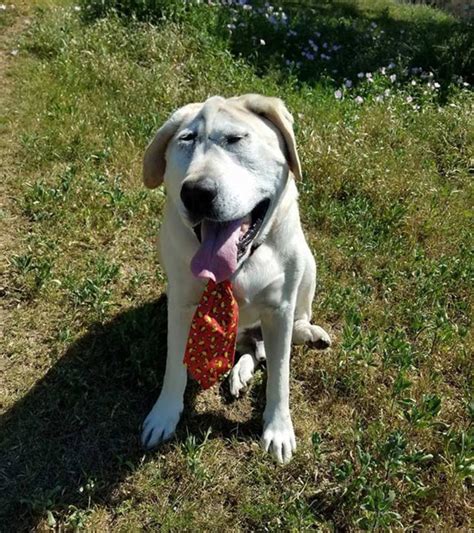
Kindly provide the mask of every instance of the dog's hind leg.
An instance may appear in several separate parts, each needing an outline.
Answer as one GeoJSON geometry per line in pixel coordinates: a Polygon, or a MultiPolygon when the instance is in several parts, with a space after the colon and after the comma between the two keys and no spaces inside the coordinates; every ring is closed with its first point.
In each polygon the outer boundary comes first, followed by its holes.
{"type": "Polygon", "coordinates": [[[241,392],[245,390],[249,385],[259,364],[266,359],[265,350],[260,328],[253,329],[244,331],[239,342],[239,350],[242,354],[232,369],[229,378],[229,386],[231,394],[235,397],[239,397],[241,392]]]}
{"type": "Polygon", "coordinates": [[[235,398],[239,397],[241,392],[245,391],[253,377],[258,364],[255,357],[252,353],[243,353],[233,367],[229,376],[229,388],[231,393],[235,398]]]}
{"type": "Polygon", "coordinates": [[[312,304],[316,287],[316,263],[308,247],[306,256],[307,258],[305,271],[299,286],[298,291],[295,312],[292,340],[292,344],[308,344],[314,348],[323,349],[327,348],[332,344],[329,336],[324,329],[317,325],[311,324],[312,304]]]}

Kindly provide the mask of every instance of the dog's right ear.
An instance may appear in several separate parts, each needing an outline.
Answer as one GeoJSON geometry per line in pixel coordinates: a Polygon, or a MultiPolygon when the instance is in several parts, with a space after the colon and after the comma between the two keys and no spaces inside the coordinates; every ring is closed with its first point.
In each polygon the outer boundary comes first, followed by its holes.
{"type": "Polygon", "coordinates": [[[176,132],[185,118],[192,113],[197,113],[202,104],[198,103],[193,103],[182,107],[173,113],[171,117],[160,128],[157,132],[154,138],[148,146],[145,152],[143,162],[143,180],[146,187],[151,188],[155,188],[162,184],[166,168],[166,149],[169,142],[176,132]]]}

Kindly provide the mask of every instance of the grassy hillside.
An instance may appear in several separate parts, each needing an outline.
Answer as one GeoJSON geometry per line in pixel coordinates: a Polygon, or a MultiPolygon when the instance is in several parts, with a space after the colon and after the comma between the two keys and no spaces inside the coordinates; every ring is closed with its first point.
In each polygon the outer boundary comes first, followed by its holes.
{"type": "Polygon", "coordinates": [[[42,529],[117,531],[235,531],[468,530],[472,495],[473,454],[472,343],[471,333],[473,260],[472,217],[473,94],[472,85],[473,27],[431,8],[396,4],[388,0],[307,2],[305,7],[283,2],[268,7],[140,0],[88,0],[77,6],[60,0],[0,9],[5,87],[1,97],[0,147],[4,164],[1,189],[2,252],[0,349],[3,367],[0,380],[0,531],[42,529]],[[154,242],[164,202],[164,191],[145,191],[141,184],[141,158],[148,139],[174,108],[218,93],[224,96],[257,91],[283,98],[294,115],[304,178],[298,185],[303,223],[320,270],[314,318],[334,337],[333,349],[324,353],[295,347],[292,360],[291,405],[299,449],[290,465],[279,467],[258,448],[266,376],[260,372],[246,397],[232,403],[225,385],[203,393],[191,382],[176,439],[147,455],[138,444],[138,428],[160,390],[166,351],[166,305],[163,273],[155,257],[154,242]]]}

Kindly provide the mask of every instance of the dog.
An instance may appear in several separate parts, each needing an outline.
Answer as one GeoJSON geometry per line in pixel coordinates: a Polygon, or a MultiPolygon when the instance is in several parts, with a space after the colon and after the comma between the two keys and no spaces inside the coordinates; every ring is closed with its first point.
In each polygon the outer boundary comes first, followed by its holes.
{"type": "Polygon", "coordinates": [[[198,256],[211,279],[230,279],[240,309],[237,349],[242,355],[229,373],[230,393],[236,397],[248,386],[259,362],[266,359],[267,378],[262,445],[280,463],[288,462],[296,448],[295,436],[289,406],[290,345],[307,343],[323,350],[331,345],[330,336],[320,327],[310,323],[316,283],[316,264],[303,233],[298,212],[296,180],[301,179],[301,169],[293,129],[293,118],[281,99],[254,94],[225,99],[216,95],[201,103],[191,103],[175,111],[158,131],[146,150],[143,162],[144,185],[152,189],[164,183],[167,194],[163,220],[158,239],[159,259],[168,277],[168,343],[166,369],[162,389],[158,399],[143,423],[141,440],[144,448],[152,448],[173,435],[183,409],[183,398],[187,380],[187,371],[183,357],[192,318],[206,284],[192,266],[198,256]],[[225,252],[216,255],[212,245],[219,240],[225,252]]]}

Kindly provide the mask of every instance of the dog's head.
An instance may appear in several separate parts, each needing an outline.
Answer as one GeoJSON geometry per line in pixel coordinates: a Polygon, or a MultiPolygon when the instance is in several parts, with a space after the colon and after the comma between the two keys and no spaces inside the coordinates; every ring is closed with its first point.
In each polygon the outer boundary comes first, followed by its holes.
{"type": "Polygon", "coordinates": [[[153,189],[164,181],[169,198],[180,214],[185,224],[194,230],[202,244],[191,265],[195,276],[220,281],[229,277],[249,254],[252,245],[277,204],[291,172],[297,179],[302,175],[292,126],[293,118],[280,99],[250,94],[228,99],[213,97],[202,103],[193,103],[178,109],[158,131],[145,153],[143,171],[145,185],[153,189]]]}

